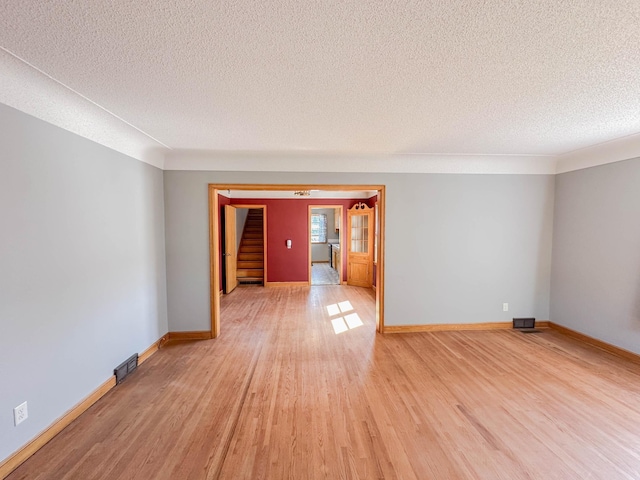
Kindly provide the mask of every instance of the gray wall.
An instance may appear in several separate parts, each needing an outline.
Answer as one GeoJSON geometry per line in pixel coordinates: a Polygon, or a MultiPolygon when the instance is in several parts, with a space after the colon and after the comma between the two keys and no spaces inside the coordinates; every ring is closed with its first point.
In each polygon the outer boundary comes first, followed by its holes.
{"type": "MultiPolygon", "coordinates": [[[[333,239],[338,238],[335,228],[335,209],[312,209],[312,213],[325,214],[327,217],[327,239],[333,239]]],[[[329,252],[327,242],[322,244],[311,244],[312,261],[319,261],[329,262],[329,252]]]]}
{"type": "Polygon", "coordinates": [[[5,106],[0,105],[0,310],[0,461],[17,450],[113,375],[113,368],[135,352],[142,352],[167,331],[163,198],[163,173],[157,169],[5,106]],[[16,428],[13,424],[12,409],[26,400],[30,417],[16,428]]]}
{"type": "Polygon", "coordinates": [[[248,208],[237,208],[236,211],[236,254],[239,250],[239,248],[242,238],[242,236],[249,210],[248,208]]]}
{"type": "Polygon", "coordinates": [[[550,175],[487,175],[235,172],[165,171],[165,198],[169,324],[172,331],[200,330],[209,329],[208,183],[341,184],[383,184],[387,185],[386,271],[385,321],[387,325],[508,321],[515,316],[531,316],[547,320],[549,315],[549,287],[553,217],[554,177],[550,175]],[[510,303],[510,312],[502,312],[502,302],[510,303]]]}
{"type": "Polygon", "coordinates": [[[556,177],[556,197],[554,231],[551,308],[551,320],[570,328],[640,354],[640,158],[561,174],[556,177]]]}

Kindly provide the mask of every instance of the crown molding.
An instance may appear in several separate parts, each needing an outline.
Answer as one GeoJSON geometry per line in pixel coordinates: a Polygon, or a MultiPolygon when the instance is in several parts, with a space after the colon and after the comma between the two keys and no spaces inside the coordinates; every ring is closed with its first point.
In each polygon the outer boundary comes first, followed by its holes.
{"type": "Polygon", "coordinates": [[[557,164],[556,173],[563,173],[636,158],[640,157],[640,132],[613,140],[570,152],[557,157],[557,164]]]}
{"type": "Polygon", "coordinates": [[[287,152],[277,153],[174,151],[166,153],[164,170],[235,171],[307,172],[331,172],[342,173],[359,172],[382,173],[430,173],[485,174],[555,174],[555,158],[546,156],[508,155],[453,155],[435,154],[356,155],[335,153],[318,154],[302,153],[298,154],[287,152]]]}
{"type": "Polygon", "coordinates": [[[164,165],[164,152],[168,150],[166,146],[117,116],[8,51],[0,46],[0,102],[49,123],[141,161],[162,169],[164,165]]]}

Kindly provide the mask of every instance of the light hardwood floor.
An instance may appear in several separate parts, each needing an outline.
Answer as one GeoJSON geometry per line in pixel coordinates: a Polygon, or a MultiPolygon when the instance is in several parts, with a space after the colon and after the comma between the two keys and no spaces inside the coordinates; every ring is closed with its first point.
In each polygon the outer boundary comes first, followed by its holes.
{"type": "Polygon", "coordinates": [[[135,374],[113,390],[18,469],[8,479],[336,479],[340,478],[465,479],[640,479],[640,375],[639,366],[549,330],[527,335],[509,330],[376,335],[373,291],[354,287],[239,288],[222,301],[222,335],[216,340],[173,343],[152,356],[135,374]]]}

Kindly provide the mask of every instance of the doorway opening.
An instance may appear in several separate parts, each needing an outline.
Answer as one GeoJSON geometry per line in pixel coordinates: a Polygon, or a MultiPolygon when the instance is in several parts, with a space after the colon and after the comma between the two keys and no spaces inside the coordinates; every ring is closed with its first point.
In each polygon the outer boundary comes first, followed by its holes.
{"type": "MultiPolygon", "coordinates": [[[[375,296],[375,314],[376,330],[381,334],[384,330],[384,281],[385,271],[384,267],[385,229],[385,185],[331,185],[289,184],[277,185],[255,184],[209,184],[210,258],[210,294],[211,316],[211,337],[215,338],[220,335],[220,307],[222,279],[223,250],[221,245],[225,239],[221,234],[221,206],[225,205],[221,200],[220,194],[234,190],[243,192],[247,191],[252,193],[269,192],[275,195],[288,192],[295,193],[308,191],[335,192],[353,191],[364,195],[366,191],[371,192],[377,199],[378,221],[377,262],[374,274],[375,296]]],[[[264,256],[264,282],[267,287],[272,283],[267,275],[267,255],[268,245],[266,245],[264,256]]],[[[341,226],[346,225],[346,213],[342,211],[341,220],[341,226]]],[[[309,281],[299,282],[291,282],[296,285],[309,285],[309,281]]],[[[272,285],[286,286],[286,282],[276,282],[272,285]]],[[[266,224],[266,210],[264,238],[267,239],[266,224]]],[[[291,240],[286,241],[287,248],[291,246],[291,240]]],[[[343,260],[346,252],[342,252],[341,260],[343,260]]],[[[340,268],[345,270],[346,265],[340,268]]]]}
{"type": "Polygon", "coordinates": [[[309,258],[310,262],[309,269],[309,284],[314,286],[321,285],[341,285],[343,276],[342,269],[342,253],[341,231],[345,232],[341,222],[344,217],[342,205],[309,205],[309,258]]]}
{"type": "Polygon", "coordinates": [[[257,205],[228,204],[221,211],[224,217],[220,224],[223,230],[221,234],[222,265],[223,271],[221,276],[223,294],[230,294],[238,285],[264,285],[266,274],[266,205],[257,205]]]}

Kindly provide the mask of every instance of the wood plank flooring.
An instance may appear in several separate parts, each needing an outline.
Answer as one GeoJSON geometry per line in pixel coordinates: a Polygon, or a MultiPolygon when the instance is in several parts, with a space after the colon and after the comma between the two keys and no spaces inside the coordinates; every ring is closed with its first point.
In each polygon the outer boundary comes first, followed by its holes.
{"type": "Polygon", "coordinates": [[[415,479],[640,479],[640,371],[637,365],[549,330],[527,335],[509,330],[376,335],[373,291],[354,287],[326,286],[321,287],[240,287],[222,301],[222,336],[215,340],[174,343],[162,348],[134,373],[7,478],[11,479],[415,479]]]}

